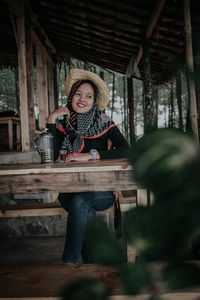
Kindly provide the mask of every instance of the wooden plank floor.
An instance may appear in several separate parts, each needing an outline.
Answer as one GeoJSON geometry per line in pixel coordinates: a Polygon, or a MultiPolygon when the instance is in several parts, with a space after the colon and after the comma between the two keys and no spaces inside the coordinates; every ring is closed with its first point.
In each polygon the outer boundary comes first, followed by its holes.
{"type": "MultiPolygon", "coordinates": [[[[59,293],[63,286],[75,279],[82,276],[93,276],[98,278],[110,286],[112,295],[109,300],[147,300],[149,295],[145,294],[132,297],[123,295],[124,293],[120,286],[119,281],[120,275],[118,270],[95,265],[80,265],[77,269],[61,263],[60,261],[64,239],[63,237],[55,238],[43,238],[22,239],[6,241],[0,243],[0,299],[9,300],[31,300],[35,299],[40,300],[59,300],[59,293]]],[[[162,291],[162,300],[200,300],[200,286],[187,291],[181,292],[180,291],[170,292],[162,291]]],[[[155,278],[159,276],[162,264],[157,263],[150,265],[155,278]]],[[[197,263],[200,264],[199,260],[197,263]]]]}
{"type": "MultiPolygon", "coordinates": [[[[0,299],[31,299],[42,299],[40,300],[49,299],[59,299],[60,292],[65,285],[68,284],[74,280],[83,276],[88,276],[97,278],[109,286],[112,294],[111,300],[124,300],[128,299],[139,300],[147,300],[149,296],[147,293],[136,297],[125,296],[120,288],[119,281],[119,272],[113,268],[106,268],[95,265],[81,265],[76,267],[60,264],[50,265],[35,265],[29,266],[7,267],[0,267],[0,299]]],[[[197,288],[192,291],[187,291],[181,292],[177,291],[173,293],[167,292],[162,293],[163,300],[200,300],[200,288],[197,288]]]]}
{"type": "Polygon", "coordinates": [[[50,265],[35,265],[29,266],[7,267],[0,267],[0,299],[10,297],[10,298],[14,297],[18,298],[35,297],[39,298],[44,297],[58,297],[61,290],[64,286],[77,278],[88,275],[94,277],[98,278],[102,281],[109,285],[112,291],[112,294],[119,294],[118,276],[119,276],[118,272],[114,269],[108,268],[104,268],[99,266],[93,265],[81,265],[77,267],[61,264],[54,264],[50,265]]]}

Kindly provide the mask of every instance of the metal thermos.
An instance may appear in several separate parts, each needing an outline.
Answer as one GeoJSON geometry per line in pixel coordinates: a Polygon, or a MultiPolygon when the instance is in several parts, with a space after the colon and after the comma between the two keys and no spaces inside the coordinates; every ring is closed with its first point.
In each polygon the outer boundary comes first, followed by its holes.
{"type": "Polygon", "coordinates": [[[48,133],[48,128],[45,128],[45,131],[41,133],[39,138],[36,140],[35,144],[36,148],[38,151],[41,157],[41,163],[51,163],[54,161],[53,144],[53,136],[49,131],[48,133]]]}

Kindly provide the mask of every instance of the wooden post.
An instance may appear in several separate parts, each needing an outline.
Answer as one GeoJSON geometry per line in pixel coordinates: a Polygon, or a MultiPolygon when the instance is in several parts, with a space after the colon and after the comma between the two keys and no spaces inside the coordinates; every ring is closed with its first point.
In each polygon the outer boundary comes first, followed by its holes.
{"type": "Polygon", "coordinates": [[[28,94],[28,98],[29,118],[29,127],[30,145],[31,149],[35,148],[34,147],[35,141],[35,124],[34,97],[34,89],[33,70],[33,50],[32,37],[30,27],[28,31],[27,29],[27,42],[26,49],[27,73],[27,78],[28,94]]]}
{"type": "Polygon", "coordinates": [[[49,108],[50,112],[54,111],[55,109],[54,91],[54,80],[53,67],[51,66],[49,66],[48,71],[48,81],[49,85],[48,83],[49,91],[49,108]]]}
{"type": "Polygon", "coordinates": [[[46,62],[44,57],[39,47],[37,47],[37,84],[38,98],[39,118],[39,129],[42,130],[46,127],[46,121],[49,113],[48,100],[48,90],[47,77],[46,62]]]}
{"type": "MultiPolygon", "coordinates": [[[[57,66],[53,67],[53,76],[54,92],[54,98],[55,108],[58,108],[59,107],[58,98],[58,90],[57,75],[57,66]]],[[[69,71],[70,69],[70,64],[69,66],[69,71]]]]}
{"type": "Polygon", "coordinates": [[[24,12],[24,8],[23,3],[21,7],[21,11],[22,15],[21,16],[17,18],[17,31],[18,49],[18,53],[19,75],[19,79],[20,101],[20,113],[21,129],[22,151],[23,152],[30,151],[29,127],[28,112],[28,105],[27,86],[27,82],[26,61],[26,57],[25,36],[25,31],[24,12]]]}
{"type": "Polygon", "coordinates": [[[194,137],[197,143],[199,144],[198,132],[197,111],[196,96],[194,80],[191,75],[193,72],[194,74],[193,57],[192,40],[191,27],[190,6],[190,0],[184,0],[184,4],[185,24],[186,44],[186,58],[187,66],[189,70],[188,87],[189,101],[190,111],[190,115],[191,125],[194,137]]]}

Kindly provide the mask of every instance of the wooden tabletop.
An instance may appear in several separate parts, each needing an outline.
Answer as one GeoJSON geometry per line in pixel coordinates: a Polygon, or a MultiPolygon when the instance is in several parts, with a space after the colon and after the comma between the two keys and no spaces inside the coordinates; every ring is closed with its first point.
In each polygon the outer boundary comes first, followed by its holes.
{"type": "Polygon", "coordinates": [[[49,163],[45,164],[37,163],[12,164],[8,165],[0,165],[0,193],[24,193],[31,192],[29,193],[52,192],[68,192],[91,191],[108,191],[137,189],[137,185],[132,178],[132,169],[129,163],[124,159],[109,159],[104,160],[82,162],[56,163],[49,163]]]}
{"type": "Polygon", "coordinates": [[[55,163],[22,163],[14,164],[0,165],[0,175],[14,175],[48,173],[48,174],[65,173],[87,172],[116,171],[127,170],[131,170],[131,166],[126,159],[106,159],[104,160],[76,162],[60,163],[59,162],[55,163]]]}

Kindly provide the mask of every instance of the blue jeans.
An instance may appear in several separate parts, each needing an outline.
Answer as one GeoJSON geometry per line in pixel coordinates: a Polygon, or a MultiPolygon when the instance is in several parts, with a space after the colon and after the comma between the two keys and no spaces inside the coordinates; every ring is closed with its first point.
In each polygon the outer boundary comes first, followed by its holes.
{"type": "Polygon", "coordinates": [[[58,198],[60,202],[63,207],[68,213],[67,227],[66,234],[65,244],[63,254],[63,261],[67,263],[72,263],[76,264],[79,263],[80,258],[81,254],[83,263],[95,263],[95,260],[92,254],[92,251],[88,249],[87,242],[84,238],[84,235],[87,224],[88,221],[96,216],[96,211],[102,211],[108,208],[113,205],[114,199],[114,193],[107,191],[105,192],[84,192],[64,194],[59,194],[58,198]]]}

